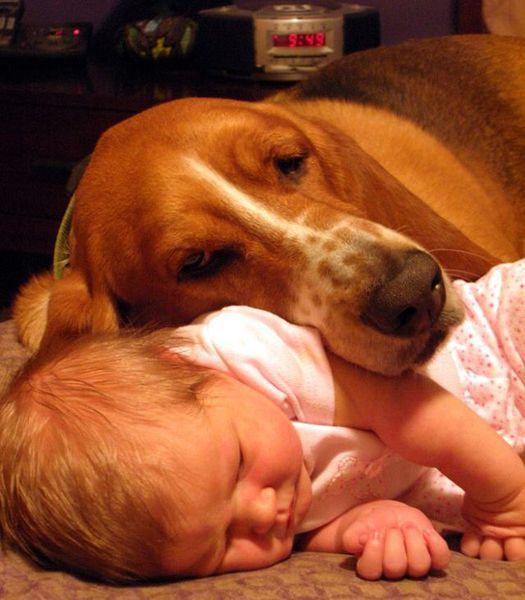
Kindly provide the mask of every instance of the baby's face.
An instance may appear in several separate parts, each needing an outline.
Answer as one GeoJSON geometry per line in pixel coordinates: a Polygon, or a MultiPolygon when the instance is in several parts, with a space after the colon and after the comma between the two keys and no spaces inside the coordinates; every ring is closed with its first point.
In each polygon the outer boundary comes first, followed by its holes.
{"type": "Polygon", "coordinates": [[[183,518],[186,534],[181,542],[174,543],[164,554],[163,575],[200,576],[266,567],[286,558],[291,553],[295,530],[306,514],[311,502],[311,482],[305,469],[300,441],[290,421],[273,402],[250,388],[228,377],[221,377],[206,390],[205,407],[190,424],[184,419],[172,424],[173,435],[188,441],[189,455],[184,457],[186,476],[191,477],[183,518]]]}

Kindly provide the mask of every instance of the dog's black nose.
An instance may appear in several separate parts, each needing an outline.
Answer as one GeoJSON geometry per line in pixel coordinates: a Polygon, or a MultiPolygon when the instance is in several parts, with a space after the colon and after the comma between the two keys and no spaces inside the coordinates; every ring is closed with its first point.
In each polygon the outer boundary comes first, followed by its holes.
{"type": "Polygon", "coordinates": [[[440,315],[445,303],[446,295],[441,269],[434,259],[429,255],[420,251],[412,251],[406,254],[400,270],[394,273],[392,277],[372,291],[362,314],[363,321],[369,325],[386,334],[408,337],[416,335],[431,327],[440,315]]]}

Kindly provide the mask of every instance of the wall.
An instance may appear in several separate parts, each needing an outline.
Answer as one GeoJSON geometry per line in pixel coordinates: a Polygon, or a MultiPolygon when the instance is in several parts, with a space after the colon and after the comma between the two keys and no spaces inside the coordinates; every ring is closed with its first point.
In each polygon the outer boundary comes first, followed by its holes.
{"type": "Polygon", "coordinates": [[[446,35],[455,32],[456,6],[455,0],[364,0],[360,3],[377,8],[380,14],[381,24],[381,39],[384,44],[394,44],[409,38],[420,37],[428,37],[446,35]]]}
{"type": "Polygon", "coordinates": [[[31,23],[45,23],[67,21],[90,21],[94,26],[98,26],[116,4],[116,0],[64,0],[60,1],[54,0],[25,0],[25,6],[24,21],[31,23]]]}

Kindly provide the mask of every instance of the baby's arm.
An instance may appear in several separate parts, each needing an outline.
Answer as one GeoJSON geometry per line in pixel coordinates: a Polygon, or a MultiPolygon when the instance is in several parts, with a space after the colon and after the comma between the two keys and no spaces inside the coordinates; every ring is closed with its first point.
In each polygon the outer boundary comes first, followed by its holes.
{"type": "Polygon", "coordinates": [[[525,559],[525,466],[510,446],[479,417],[459,400],[428,378],[411,372],[397,378],[389,378],[367,373],[335,357],[329,357],[336,382],[336,423],[373,430],[386,445],[405,458],[418,464],[436,467],[465,491],[463,515],[472,527],[464,536],[462,548],[466,554],[490,558],[525,559]]]}
{"type": "Polygon", "coordinates": [[[300,548],[304,550],[335,552],[346,552],[357,555],[356,572],[364,579],[375,580],[383,576],[389,579],[397,579],[405,576],[422,577],[432,570],[442,569],[447,566],[450,554],[446,542],[434,529],[428,518],[420,510],[392,500],[378,500],[354,507],[328,524],[308,534],[304,534],[300,548]]]}

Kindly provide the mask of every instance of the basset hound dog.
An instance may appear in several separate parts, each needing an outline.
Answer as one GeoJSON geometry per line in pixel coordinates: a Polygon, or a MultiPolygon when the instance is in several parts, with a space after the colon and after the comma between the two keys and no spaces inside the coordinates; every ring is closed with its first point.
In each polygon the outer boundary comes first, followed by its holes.
{"type": "Polygon", "coordinates": [[[450,277],[475,279],[495,264],[525,255],[525,39],[479,35],[427,39],[350,54],[304,81],[262,102],[189,98],[158,105],[112,127],[101,138],[77,189],[71,215],[68,262],[59,278],[50,273],[34,277],[21,291],[14,304],[14,316],[23,343],[44,353],[50,345],[84,333],[116,330],[125,326],[183,325],[202,313],[231,304],[244,304],[272,311],[292,322],[317,327],[327,347],[345,359],[379,373],[396,374],[426,360],[462,316],[450,284],[450,277]]]}

